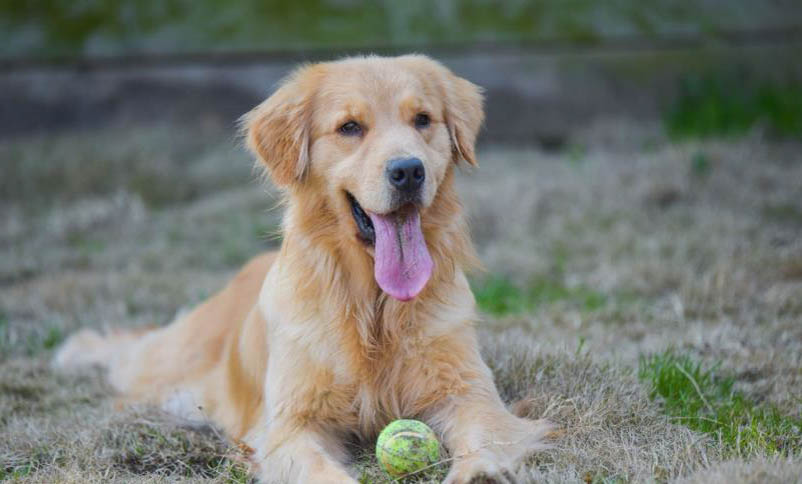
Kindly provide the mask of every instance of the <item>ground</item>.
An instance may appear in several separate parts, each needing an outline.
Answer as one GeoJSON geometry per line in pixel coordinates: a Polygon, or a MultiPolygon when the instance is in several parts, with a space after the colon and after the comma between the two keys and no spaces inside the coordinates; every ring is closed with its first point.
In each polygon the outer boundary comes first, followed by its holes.
{"type": "MultiPolygon", "coordinates": [[[[483,146],[478,170],[462,172],[458,182],[485,270],[471,276],[483,314],[480,329],[484,355],[494,371],[500,391],[517,412],[552,420],[561,428],[552,449],[534,456],[519,472],[521,482],[793,482],[802,476],[802,175],[800,143],[773,141],[758,129],[739,139],[673,142],[650,124],[609,119],[574,135],[561,151],[483,146]]],[[[97,370],[69,376],[53,372],[48,365],[55,346],[77,328],[163,324],[215,291],[248,258],[280,243],[276,191],[259,183],[244,152],[226,129],[199,127],[196,131],[157,126],[116,128],[0,141],[4,170],[0,222],[0,477],[27,482],[160,482],[165,481],[248,482],[240,454],[210,426],[194,427],[151,409],[119,406],[97,370]]],[[[365,482],[386,482],[367,449],[354,448],[355,468],[365,482]]],[[[447,470],[447,462],[420,480],[435,481],[447,470]]]]}

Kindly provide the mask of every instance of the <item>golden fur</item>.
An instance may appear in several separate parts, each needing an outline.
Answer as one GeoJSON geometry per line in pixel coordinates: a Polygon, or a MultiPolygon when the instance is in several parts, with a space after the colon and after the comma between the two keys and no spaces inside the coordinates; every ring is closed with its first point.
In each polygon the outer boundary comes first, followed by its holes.
{"type": "Polygon", "coordinates": [[[264,481],[355,482],[345,466],[344,441],[349,438],[372,439],[382,427],[396,418],[417,418],[430,423],[455,458],[446,482],[462,484],[482,475],[506,483],[520,458],[539,448],[549,425],[517,418],[507,411],[480,356],[474,329],[475,303],[464,273],[476,260],[454,186],[454,167],[460,160],[476,166],[475,142],[483,117],[480,89],[424,56],[406,56],[395,58],[366,57],[311,65],[296,70],[271,97],[242,119],[247,141],[276,184],[285,190],[287,203],[281,250],[250,261],[226,288],[168,327],[136,333],[119,332],[103,336],[88,330],[74,335],[57,353],[56,365],[97,364],[108,366],[110,380],[125,398],[159,405],[186,417],[210,418],[232,438],[253,448],[254,469],[264,481]],[[394,156],[414,156],[423,160],[427,172],[420,214],[423,234],[434,263],[434,271],[423,291],[407,303],[384,295],[373,278],[373,249],[359,240],[345,193],[347,189],[368,211],[389,211],[390,197],[382,182],[385,162],[394,156]],[[341,136],[336,129],[350,119],[365,125],[364,136],[341,136]],[[431,125],[422,130],[410,122],[420,111],[430,115],[431,125]]]}

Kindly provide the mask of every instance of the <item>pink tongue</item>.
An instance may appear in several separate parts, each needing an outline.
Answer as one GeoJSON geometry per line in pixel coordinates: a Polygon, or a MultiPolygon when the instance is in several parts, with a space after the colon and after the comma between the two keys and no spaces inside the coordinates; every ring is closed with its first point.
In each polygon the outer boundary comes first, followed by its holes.
{"type": "Polygon", "coordinates": [[[403,218],[397,214],[386,216],[368,213],[374,226],[375,237],[374,276],[381,289],[394,298],[403,301],[411,300],[423,289],[432,273],[433,263],[425,243],[421,228],[418,210],[412,210],[403,218]]]}

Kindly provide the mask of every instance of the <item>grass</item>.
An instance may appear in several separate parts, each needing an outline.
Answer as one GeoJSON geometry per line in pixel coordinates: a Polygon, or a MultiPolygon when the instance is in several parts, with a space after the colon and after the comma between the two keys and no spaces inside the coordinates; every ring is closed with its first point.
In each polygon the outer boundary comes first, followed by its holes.
{"type": "Polygon", "coordinates": [[[704,179],[708,177],[712,169],[712,164],[709,156],[702,152],[697,152],[692,157],[690,165],[690,172],[692,176],[698,179],[704,179]]]}
{"type": "Polygon", "coordinates": [[[582,286],[570,288],[558,282],[544,278],[539,278],[522,287],[514,284],[504,277],[494,276],[475,284],[473,288],[478,307],[483,311],[496,316],[535,311],[540,308],[562,302],[583,311],[593,311],[605,306],[607,299],[604,294],[582,286]]]}
{"type": "Polygon", "coordinates": [[[802,418],[783,415],[777,408],[771,405],[759,405],[749,397],[734,389],[735,378],[721,375],[718,367],[707,368],[690,357],[669,351],[645,357],[640,360],[639,377],[649,385],[651,397],[660,399],[666,413],[694,430],[710,434],[736,456],[770,454],[799,455],[802,451],[802,418]]]}
{"type": "Polygon", "coordinates": [[[216,191],[223,187],[243,186],[253,179],[250,162],[245,152],[237,147],[230,132],[222,129],[210,129],[208,133],[196,134],[197,127],[178,127],[151,126],[137,130],[138,136],[131,138],[130,128],[110,128],[93,131],[46,136],[36,135],[13,139],[0,144],[0,157],[4,164],[4,175],[0,180],[0,201],[25,200],[27,209],[32,210],[58,202],[73,201],[93,196],[102,197],[124,192],[137,195],[148,207],[159,208],[194,200],[211,190],[216,191]],[[215,173],[214,177],[207,176],[203,160],[211,158],[214,163],[221,157],[229,157],[235,160],[228,171],[215,173]],[[97,138],[105,138],[107,142],[97,143],[97,138]],[[179,179],[184,180],[179,185],[174,182],[179,179]]]}
{"type": "Polygon", "coordinates": [[[665,114],[665,123],[668,133],[675,138],[723,136],[729,137],[742,135],[759,123],[764,125],[774,136],[802,138],[802,85],[765,82],[757,85],[744,82],[736,77],[720,78],[709,76],[694,78],[687,78],[682,83],[677,98],[665,114]]]}
{"type": "Polygon", "coordinates": [[[12,326],[7,319],[0,318],[0,362],[7,357],[19,355],[35,356],[40,354],[44,351],[52,350],[62,342],[65,336],[62,328],[53,322],[48,323],[44,322],[35,328],[19,328],[16,324],[12,326]]]}
{"type": "Polygon", "coordinates": [[[767,204],[762,208],[762,212],[767,218],[786,223],[798,225],[802,225],[802,208],[792,203],[782,203],[778,204],[767,204]]]}
{"type": "MultiPolygon", "coordinates": [[[[376,484],[383,483],[402,482],[406,484],[423,484],[438,483],[442,482],[447,474],[449,468],[449,464],[448,460],[443,460],[441,464],[436,464],[424,471],[418,472],[400,479],[393,479],[378,465],[375,456],[372,445],[357,451],[354,465],[358,481],[362,484],[376,484]]],[[[446,454],[441,457],[447,459],[446,454]]]]}
{"type": "MultiPolygon", "coordinates": [[[[475,227],[481,229],[476,247],[491,276],[472,281],[484,318],[478,325],[482,350],[504,400],[518,414],[551,419],[561,430],[553,449],[536,455],[517,473],[519,483],[532,482],[794,482],[802,472],[797,426],[802,398],[802,254],[798,181],[802,176],[802,152],[796,143],[757,138],[676,142],[649,131],[655,144],[642,148],[640,126],[601,123],[583,142],[581,169],[576,169],[571,151],[484,150],[479,173],[458,177],[459,190],[475,227]],[[710,368],[672,352],[682,369],[696,381],[712,412],[664,353],[669,346],[720,364],[710,368]],[[662,189],[677,192],[678,202],[665,206],[647,203],[662,189]],[[652,394],[652,377],[638,378],[646,370],[664,385],[665,396],[652,394]],[[608,143],[611,133],[632,144],[608,143]]],[[[232,161],[228,137],[192,136],[191,127],[66,133],[57,137],[1,140],[0,153],[14,153],[12,180],[0,178],[5,199],[0,205],[0,446],[0,475],[15,482],[250,482],[237,450],[208,426],[192,427],[150,408],[120,407],[98,372],[65,376],[49,370],[49,358],[62,338],[78,329],[161,324],[218,290],[246,258],[279,243],[272,236],[280,222],[273,192],[251,183],[249,160],[232,161]],[[162,152],[164,184],[187,183],[197,188],[194,196],[152,204],[132,188],[131,176],[156,168],[146,160],[162,152]],[[60,173],[63,185],[52,185],[60,173]]],[[[364,482],[389,483],[374,461],[370,442],[354,448],[355,472],[364,482]]],[[[446,466],[418,480],[439,483],[446,466]]]]}
{"type": "MultiPolygon", "coordinates": [[[[93,458],[102,460],[107,467],[104,478],[86,480],[106,483],[108,479],[129,481],[143,475],[159,476],[170,482],[184,479],[192,481],[204,480],[229,483],[254,483],[237,449],[231,446],[209,427],[197,429],[177,426],[162,415],[151,412],[129,413],[124,421],[104,422],[104,427],[92,435],[93,444],[97,446],[93,458]]],[[[47,473],[60,469],[68,469],[70,464],[80,463],[86,456],[76,455],[67,448],[41,442],[37,442],[21,453],[11,456],[0,468],[0,478],[15,480],[28,477],[33,482],[62,480],[66,473],[59,478],[47,473]]],[[[61,446],[69,442],[69,436],[58,436],[62,441],[61,446]]]]}

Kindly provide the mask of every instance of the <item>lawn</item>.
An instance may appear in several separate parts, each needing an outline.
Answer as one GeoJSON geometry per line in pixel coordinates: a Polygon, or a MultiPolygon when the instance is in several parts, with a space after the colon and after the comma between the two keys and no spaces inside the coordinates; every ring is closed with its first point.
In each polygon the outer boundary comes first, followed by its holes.
{"type": "MultiPolygon", "coordinates": [[[[482,146],[479,169],[459,176],[459,186],[485,270],[471,275],[482,317],[479,325],[484,356],[493,370],[502,395],[518,413],[550,419],[561,428],[552,449],[532,457],[518,472],[521,482],[795,482],[802,476],[802,233],[802,148],[798,141],[774,141],[757,128],[742,135],[704,141],[665,136],[659,126],[608,119],[576,134],[564,152],[482,146]]],[[[280,244],[275,190],[257,183],[247,156],[227,132],[199,134],[190,128],[161,126],[98,130],[0,141],[4,171],[0,189],[0,478],[26,482],[171,482],[180,479],[209,482],[250,482],[239,453],[211,426],[191,426],[150,408],[126,406],[117,401],[97,370],[68,376],[50,371],[49,360],[56,346],[77,328],[163,324],[215,291],[250,256],[280,244]]],[[[386,482],[367,449],[354,448],[354,469],[365,482],[386,482]]],[[[446,463],[418,480],[433,483],[447,471],[446,463]]]]}

